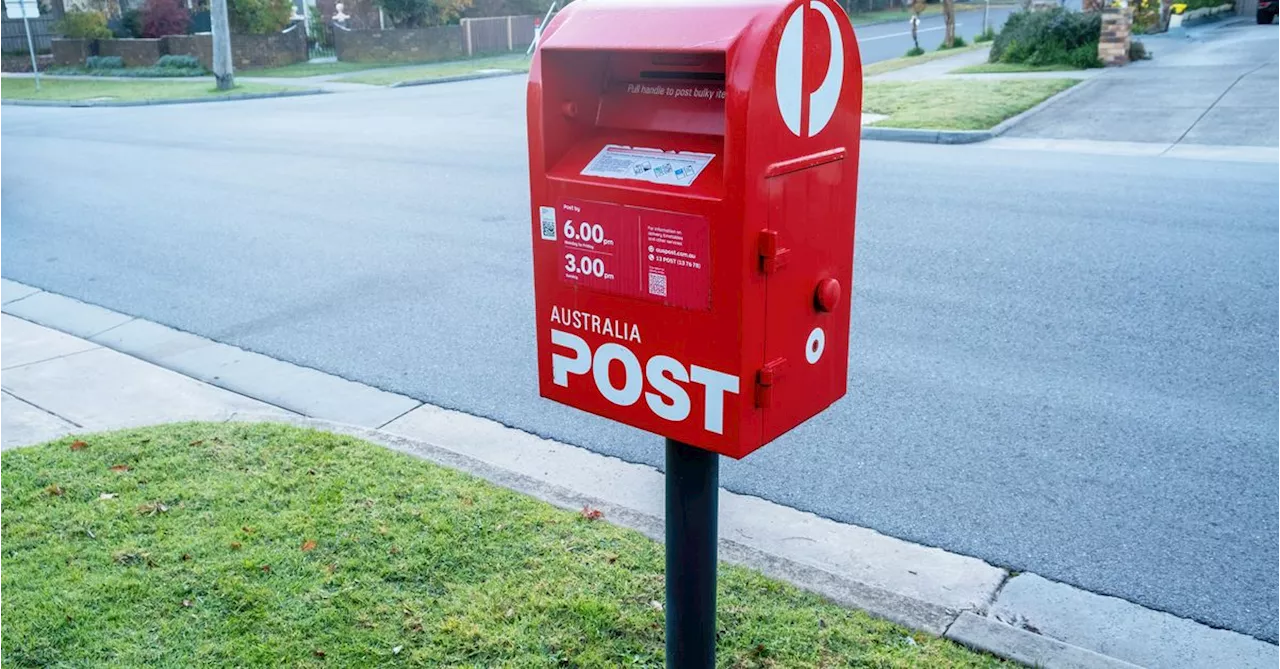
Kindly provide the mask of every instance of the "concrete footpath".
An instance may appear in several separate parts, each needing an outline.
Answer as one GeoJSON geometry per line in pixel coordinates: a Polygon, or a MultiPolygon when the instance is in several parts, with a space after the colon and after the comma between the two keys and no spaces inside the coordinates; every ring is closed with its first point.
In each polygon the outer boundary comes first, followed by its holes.
{"type": "MultiPolygon", "coordinates": [[[[281,421],[349,434],[475,475],[566,508],[598,507],[609,521],[662,537],[663,479],[659,471],[538,437],[487,420],[424,404],[413,399],[267,357],[11,281],[2,280],[0,346],[2,399],[0,437],[6,450],[71,434],[183,420],[281,421]]],[[[1013,573],[980,560],[900,540],[755,498],[721,491],[721,559],[745,565],[875,615],[1028,664],[1046,667],[1276,667],[1280,660],[1276,645],[1047,580],[1031,573],[1013,573]]]]}

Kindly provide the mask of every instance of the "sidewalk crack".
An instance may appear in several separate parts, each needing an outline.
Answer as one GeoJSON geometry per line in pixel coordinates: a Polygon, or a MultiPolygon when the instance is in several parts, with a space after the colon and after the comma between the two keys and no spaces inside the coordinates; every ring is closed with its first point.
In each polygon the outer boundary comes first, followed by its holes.
{"type": "Polygon", "coordinates": [[[67,417],[29,400],[19,396],[8,389],[0,389],[0,392],[37,409],[60,419],[80,429],[84,429],[85,426],[67,417]]]}

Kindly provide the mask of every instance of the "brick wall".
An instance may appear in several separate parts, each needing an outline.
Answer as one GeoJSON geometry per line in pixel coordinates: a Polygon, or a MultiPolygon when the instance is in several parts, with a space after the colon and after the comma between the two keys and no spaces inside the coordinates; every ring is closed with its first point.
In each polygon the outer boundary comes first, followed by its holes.
{"type": "Polygon", "coordinates": [[[1128,56],[1132,22],[1132,13],[1130,9],[1108,8],[1102,12],[1101,34],[1099,44],[1099,58],[1106,66],[1118,66],[1127,64],[1129,60],[1128,56]]]}
{"type": "MultiPolygon", "coordinates": [[[[302,29],[298,28],[287,33],[278,33],[263,35],[247,35],[233,34],[231,38],[233,70],[240,70],[279,66],[306,61],[308,57],[306,37],[302,29]]],[[[195,56],[206,69],[212,69],[212,36],[208,34],[174,35],[161,38],[168,54],[195,56]]]]}
{"type": "Polygon", "coordinates": [[[163,55],[161,39],[111,39],[107,40],[98,40],[98,56],[120,56],[126,67],[141,67],[154,65],[161,55],[163,55]]]}
{"type": "MultiPolygon", "coordinates": [[[[172,35],[161,38],[165,45],[166,53],[172,55],[187,55],[196,57],[204,68],[212,69],[212,38],[210,34],[197,34],[195,35],[172,35]]],[[[235,37],[233,34],[233,46],[235,37]]]]}
{"type": "Polygon", "coordinates": [[[461,28],[456,25],[407,30],[367,31],[352,31],[334,30],[334,44],[338,60],[353,62],[379,61],[388,62],[424,62],[455,59],[465,57],[466,53],[461,28]]]}
{"type": "Polygon", "coordinates": [[[54,65],[71,67],[84,65],[86,57],[97,54],[97,41],[82,39],[53,39],[52,44],[52,55],[54,65]]]}

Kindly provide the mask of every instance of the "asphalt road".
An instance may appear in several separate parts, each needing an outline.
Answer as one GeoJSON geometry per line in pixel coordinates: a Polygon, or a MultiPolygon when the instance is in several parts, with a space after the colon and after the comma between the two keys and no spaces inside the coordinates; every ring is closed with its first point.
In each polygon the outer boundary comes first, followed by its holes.
{"type": "MultiPolygon", "coordinates": [[[[849,396],[823,415],[743,461],[726,463],[721,481],[729,488],[1275,641],[1277,587],[1277,175],[1261,165],[866,142],[862,153],[849,396]]],[[[661,465],[661,440],[536,398],[522,79],[504,78],[420,88],[223,104],[116,109],[5,108],[3,128],[3,276],[623,458],[661,465]]]]}
{"type": "MultiPolygon", "coordinates": [[[[863,62],[870,63],[903,56],[913,45],[910,33],[910,24],[906,21],[854,27],[863,62]]],[[[972,43],[974,37],[981,32],[983,23],[983,10],[980,3],[973,3],[976,9],[970,10],[959,4],[956,16],[956,34],[964,38],[967,43],[972,43]]],[[[934,51],[942,42],[945,26],[942,15],[930,15],[922,18],[917,33],[921,48],[927,51],[934,51]]],[[[989,25],[998,30],[1007,18],[1018,7],[1005,5],[991,7],[987,19],[989,25]]]]}

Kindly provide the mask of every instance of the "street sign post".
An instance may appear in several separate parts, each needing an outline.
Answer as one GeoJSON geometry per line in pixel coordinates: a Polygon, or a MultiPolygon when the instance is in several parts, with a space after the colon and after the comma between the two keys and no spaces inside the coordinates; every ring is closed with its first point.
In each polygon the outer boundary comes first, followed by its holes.
{"type": "Polygon", "coordinates": [[[38,0],[6,0],[5,4],[7,17],[11,19],[22,18],[24,25],[35,82],[35,88],[38,92],[41,88],[40,75],[37,62],[36,53],[29,23],[29,18],[40,18],[38,0]]]}
{"type": "Polygon", "coordinates": [[[832,0],[727,0],[693,3],[635,0],[626,3],[580,0],[566,6],[544,30],[532,63],[527,93],[539,385],[541,396],[666,437],[667,663],[674,668],[714,665],[718,455],[742,458],[826,408],[846,393],[861,99],[861,64],[854,35],[844,11],[832,0]]]}

